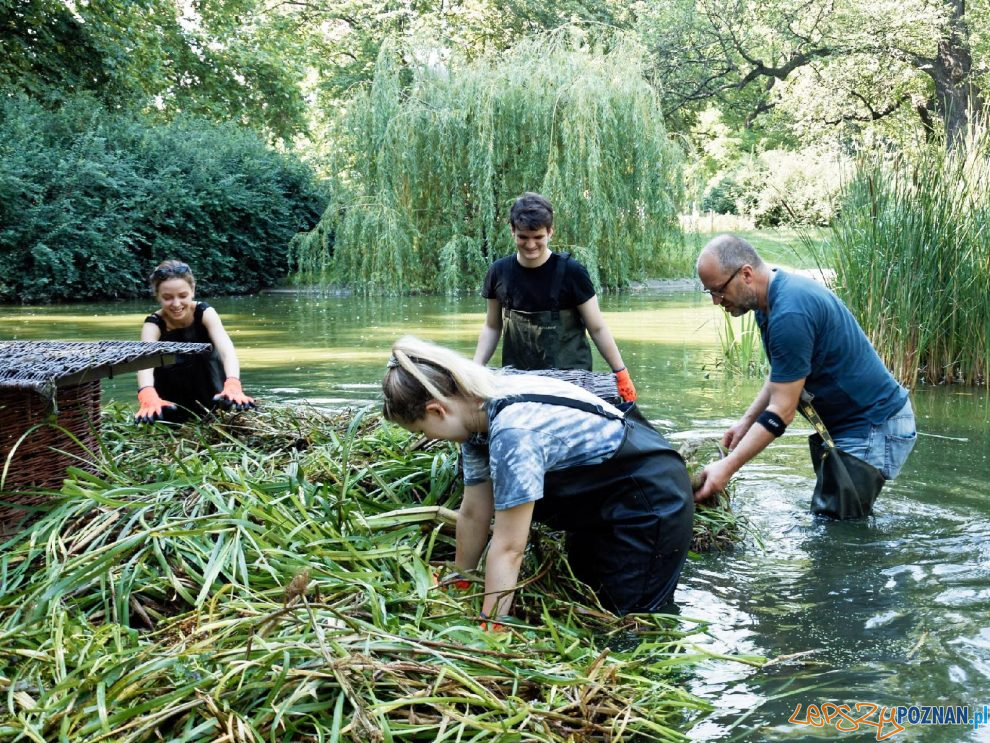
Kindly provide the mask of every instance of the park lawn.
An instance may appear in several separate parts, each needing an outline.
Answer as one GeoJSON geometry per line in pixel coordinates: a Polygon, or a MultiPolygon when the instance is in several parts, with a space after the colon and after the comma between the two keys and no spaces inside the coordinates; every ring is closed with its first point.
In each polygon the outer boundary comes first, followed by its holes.
{"type": "MultiPolygon", "coordinates": [[[[731,230],[732,233],[750,242],[768,263],[790,269],[807,269],[823,267],[831,267],[831,262],[820,257],[828,255],[827,228],[815,227],[781,227],[779,228],[747,229],[731,230]]],[[[689,252],[695,256],[708,241],[723,230],[710,231],[702,225],[702,229],[695,231],[685,231],[685,243],[689,252]]]]}

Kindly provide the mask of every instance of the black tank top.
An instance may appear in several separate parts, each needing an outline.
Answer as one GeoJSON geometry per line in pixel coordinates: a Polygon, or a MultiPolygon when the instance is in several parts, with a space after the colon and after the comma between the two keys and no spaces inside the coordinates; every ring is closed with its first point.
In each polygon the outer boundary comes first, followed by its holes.
{"type": "MultiPolygon", "coordinates": [[[[179,406],[179,411],[168,416],[167,420],[180,421],[187,419],[192,415],[201,415],[214,407],[213,396],[222,390],[225,376],[219,355],[215,348],[208,354],[177,357],[175,363],[154,369],[154,386],[160,397],[179,406]]],[[[163,318],[156,314],[147,315],[144,322],[155,324],[161,331],[160,341],[195,343],[212,343],[209,333],[203,322],[203,314],[210,306],[204,302],[198,302],[195,309],[193,322],[187,327],[169,330],[163,318]]]]}

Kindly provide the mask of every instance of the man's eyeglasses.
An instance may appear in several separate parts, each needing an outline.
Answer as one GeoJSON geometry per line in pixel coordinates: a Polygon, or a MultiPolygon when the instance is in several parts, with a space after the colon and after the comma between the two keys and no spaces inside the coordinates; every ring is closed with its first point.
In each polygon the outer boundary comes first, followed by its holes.
{"type": "Polygon", "coordinates": [[[725,282],[718,287],[713,289],[703,289],[702,292],[714,297],[723,297],[726,289],[731,282],[746,264],[743,264],[736,269],[725,282]]]}
{"type": "Polygon", "coordinates": [[[172,266],[156,269],[152,274],[152,279],[156,281],[162,281],[169,278],[184,276],[191,273],[190,267],[184,263],[180,263],[172,266]]]}

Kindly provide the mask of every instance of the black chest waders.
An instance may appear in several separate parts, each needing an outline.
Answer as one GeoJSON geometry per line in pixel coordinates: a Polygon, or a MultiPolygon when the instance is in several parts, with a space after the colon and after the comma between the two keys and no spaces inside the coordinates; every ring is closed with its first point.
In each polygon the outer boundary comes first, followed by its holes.
{"type": "Polygon", "coordinates": [[[544,473],[544,497],[535,503],[533,518],[566,533],[568,561],[575,575],[593,589],[605,607],[619,614],[656,612],[671,600],[691,544],[694,507],[693,496],[686,467],[680,456],[660,433],[647,424],[631,402],[623,406],[632,408],[623,419],[592,403],[549,395],[520,395],[496,400],[492,421],[505,406],[520,402],[535,402],[572,408],[624,422],[625,430],[623,441],[616,453],[605,462],[544,473]]]}
{"type": "MultiPolygon", "coordinates": [[[[201,415],[216,407],[212,397],[222,391],[225,380],[224,370],[218,353],[215,348],[209,354],[178,356],[175,363],[154,369],[154,386],[160,397],[179,406],[177,410],[163,410],[163,420],[170,422],[182,422],[189,419],[193,414],[201,415]]],[[[193,322],[188,327],[167,331],[162,327],[161,341],[212,343],[209,332],[202,321],[203,308],[197,304],[193,322]]]]}
{"type": "MultiPolygon", "coordinates": [[[[808,442],[811,460],[816,476],[816,483],[811,502],[810,510],[814,515],[838,519],[857,519],[872,515],[872,507],[885,481],[881,472],[867,462],[837,448],[824,423],[812,405],[814,395],[805,389],[801,393],[798,410],[818,432],[809,436],[808,442]]],[[[764,348],[769,358],[770,352],[769,313],[760,326],[764,348]]],[[[771,367],[774,361],[770,358],[771,367]]]]}
{"type": "Polygon", "coordinates": [[[816,477],[816,483],[810,509],[813,514],[836,519],[859,519],[872,515],[872,507],[885,482],[883,475],[877,468],[852,454],[838,449],[823,422],[811,403],[812,395],[803,390],[798,409],[818,432],[809,436],[809,449],[816,477]]]}
{"type": "MultiPolygon", "coordinates": [[[[504,307],[503,315],[502,365],[524,370],[547,369],[592,369],[592,357],[585,326],[577,309],[559,309],[531,312],[504,307]]],[[[569,253],[560,253],[550,289],[551,307],[558,308],[569,253]]]]}

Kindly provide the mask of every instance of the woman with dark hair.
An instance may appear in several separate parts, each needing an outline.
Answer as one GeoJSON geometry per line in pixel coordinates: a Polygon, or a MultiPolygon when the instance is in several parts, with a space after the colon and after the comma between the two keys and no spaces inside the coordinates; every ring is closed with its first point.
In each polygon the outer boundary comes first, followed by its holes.
{"type": "Polygon", "coordinates": [[[694,502],[685,463],[662,435],[634,413],[629,415],[581,388],[561,380],[532,375],[500,376],[448,349],[407,336],[394,344],[383,384],[385,418],[430,438],[461,442],[465,488],[457,519],[455,563],[460,571],[475,571],[493,530],[485,564],[485,596],[482,609],[487,618],[508,614],[533,519],[566,532],[568,561],[576,576],[593,588],[604,606],[620,614],[659,611],[671,598],[690,546],[694,502]]]}
{"type": "Polygon", "coordinates": [[[134,419],[139,423],[150,423],[156,420],[180,422],[209,411],[218,404],[239,409],[255,408],[254,399],[245,395],[241,387],[239,362],[232,342],[216,310],[205,303],[194,301],[195,280],[189,265],[170,259],[160,264],[149,277],[150,287],[161,308],[144,319],[141,335],[141,341],[163,341],[213,344],[213,351],[208,355],[179,357],[173,365],[138,371],[138,396],[140,408],[134,419]]]}

